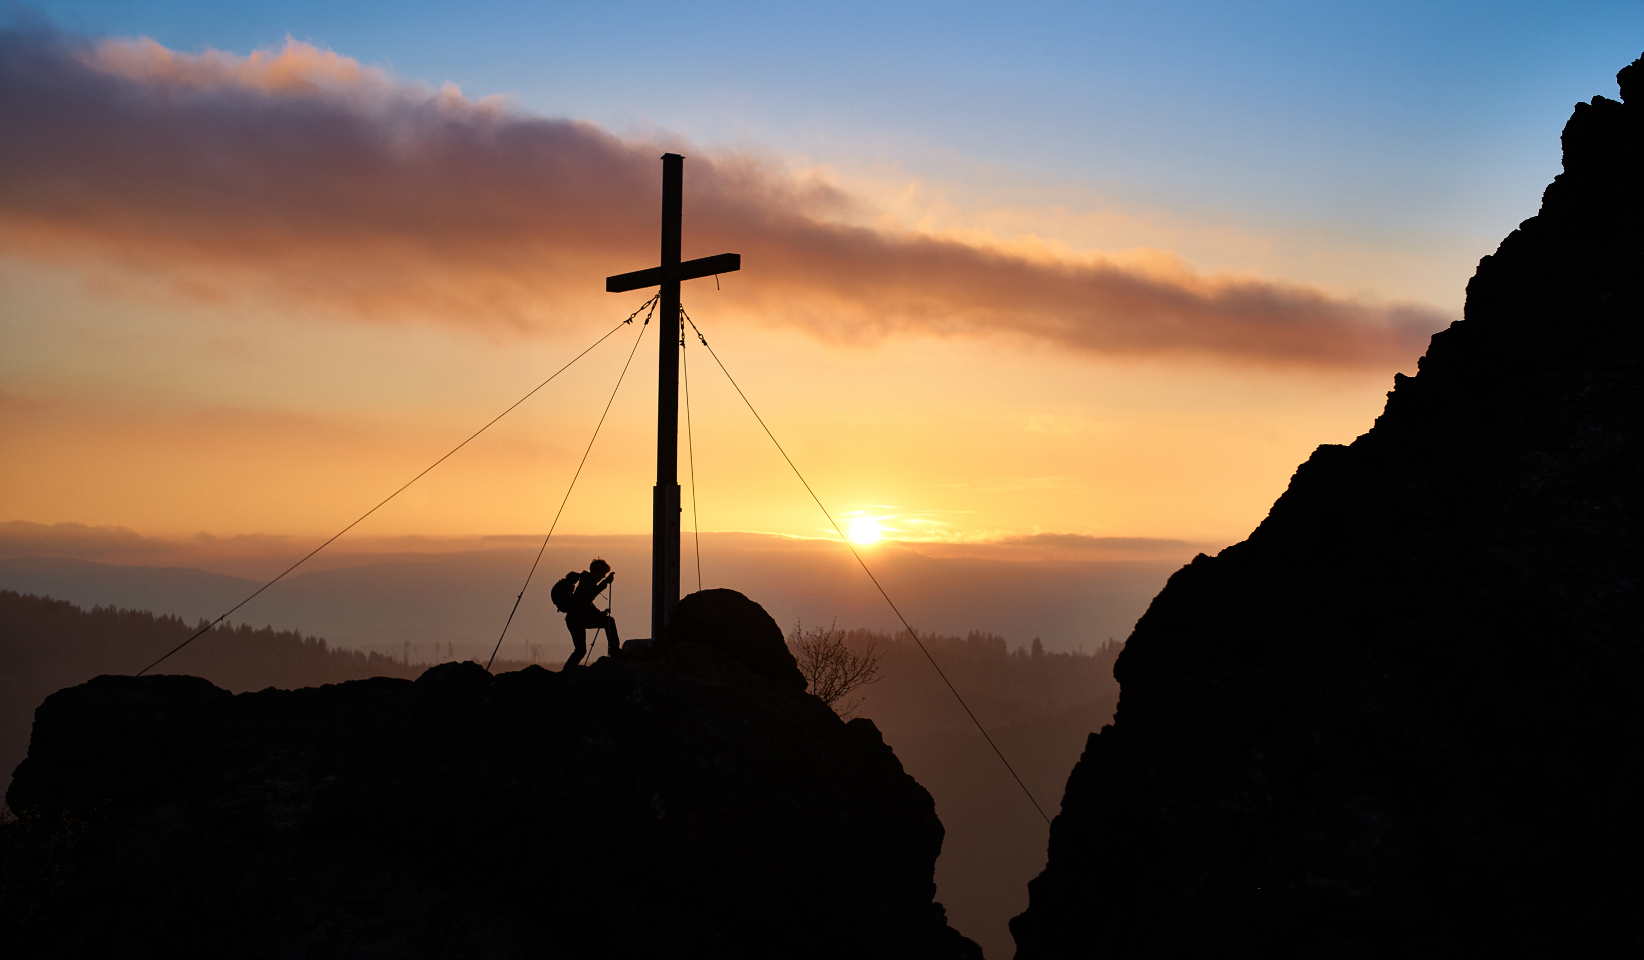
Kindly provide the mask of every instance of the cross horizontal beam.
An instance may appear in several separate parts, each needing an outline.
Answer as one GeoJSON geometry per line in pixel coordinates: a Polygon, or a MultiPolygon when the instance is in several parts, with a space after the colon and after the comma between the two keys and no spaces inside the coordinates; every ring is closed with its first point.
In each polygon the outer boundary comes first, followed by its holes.
{"type": "Polygon", "coordinates": [[[727,253],[682,262],[673,268],[655,267],[614,276],[607,277],[607,292],[616,293],[660,285],[669,280],[682,281],[733,272],[740,270],[740,254],[727,253]]]}

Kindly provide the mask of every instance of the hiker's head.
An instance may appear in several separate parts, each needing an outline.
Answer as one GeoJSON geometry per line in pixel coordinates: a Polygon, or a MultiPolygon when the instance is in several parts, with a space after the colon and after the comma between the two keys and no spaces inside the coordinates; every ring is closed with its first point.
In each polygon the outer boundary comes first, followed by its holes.
{"type": "Polygon", "coordinates": [[[610,566],[602,559],[596,558],[589,564],[589,571],[597,576],[601,576],[610,570],[610,566]]]}

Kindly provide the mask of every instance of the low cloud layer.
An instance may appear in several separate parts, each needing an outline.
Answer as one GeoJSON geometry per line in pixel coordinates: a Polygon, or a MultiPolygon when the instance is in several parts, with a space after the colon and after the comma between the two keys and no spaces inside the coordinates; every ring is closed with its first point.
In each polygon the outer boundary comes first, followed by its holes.
{"type": "Polygon", "coordinates": [[[604,276],[653,263],[661,151],[688,153],[686,257],[738,250],[746,265],[726,303],[752,319],[799,326],[831,339],[866,341],[902,332],[948,335],[1004,335],[1105,355],[1197,354],[1242,362],[1386,367],[1410,360],[1445,319],[1428,307],[1347,302],[1306,286],[1142,268],[1098,255],[1070,258],[1014,253],[1012,247],[858,226],[873,217],[859,199],[749,154],[693,151],[685,143],[624,140],[590,123],[531,116],[501,101],[465,99],[455,88],[429,89],[303,43],[251,55],[177,53],[145,39],[86,42],[38,31],[0,32],[0,253],[145,279],[163,294],[207,301],[285,303],[353,319],[386,322],[415,318],[464,325],[494,337],[553,329],[571,311],[601,303],[604,276]]]}
{"type": "MultiPolygon", "coordinates": [[[[412,541],[408,538],[338,543],[346,552],[321,555],[235,614],[234,620],[304,630],[346,645],[398,653],[402,643],[451,642],[467,657],[488,652],[543,541],[524,536],[412,541]]],[[[1023,558],[1013,549],[952,551],[888,542],[865,552],[866,561],[917,629],[958,636],[974,629],[994,632],[1023,645],[1037,634],[1050,650],[1091,649],[1109,637],[1123,639],[1170,574],[1192,557],[1193,549],[1133,551],[1137,557],[1023,558]]],[[[314,545],[289,538],[263,537],[164,539],[144,536],[122,528],[0,523],[0,588],[70,600],[83,606],[114,605],[181,615],[188,621],[218,616],[314,545]]],[[[714,533],[701,537],[703,587],[734,587],[760,602],[787,629],[797,622],[894,630],[899,622],[847,551],[836,542],[747,533],[714,533]]],[[[619,572],[612,608],[620,623],[639,626],[648,618],[650,537],[641,535],[554,537],[541,559],[540,579],[527,591],[509,642],[564,642],[563,621],[553,610],[547,587],[565,570],[584,568],[591,556],[602,556],[619,572]]],[[[696,589],[693,566],[683,591],[696,589]]]]}
{"type": "MultiPolygon", "coordinates": [[[[182,539],[144,535],[126,527],[65,522],[47,524],[15,520],[0,522],[0,559],[31,557],[65,558],[123,565],[195,567],[215,573],[259,579],[272,576],[312,549],[319,538],[254,533],[223,537],[202,533],[182,539]]],[[[1171,539],[1132,537],[1098,537],[1067,533],[1043,533],[955,543],[885,540],[881,547],[933,559],[967,558],[994,561],[1151,561],[1165,559],[1180,562],[1214,545],[1171,539]]],[[[350,535],[305,564],[304,570],[352,566],[389,559],[420,558],[489,550],[534,550],[542,542],[536,533],[465,536],[388,536],[350,535]]],[[[847,558],[842,546],[830,538],[801,538],[751,532],[713,532],[702,536],[727,545],[730,552],[807,553],[819,551],[847,558]]],[[[555,540],[595,550],[616,540],[642,552],[650,549],[648,535],[561,535],[555,540]]]]}

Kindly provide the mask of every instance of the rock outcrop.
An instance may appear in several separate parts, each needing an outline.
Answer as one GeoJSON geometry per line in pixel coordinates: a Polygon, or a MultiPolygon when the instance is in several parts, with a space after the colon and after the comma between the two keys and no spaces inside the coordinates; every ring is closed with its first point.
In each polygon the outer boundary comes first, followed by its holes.
{"type": "Polygon", "coordinates": [[[1047,870],[1030,885],[1031,907],[1012,924],[1021,957],[1266,957],[1644,956],[1644,537],[1640,506],[1644,474],[1644,67],[1636,62],[1618,77],[1626,101],[1580,103],[1564,131],[1565,171],[1546,191],[1542,210],[1482,261],[1469,287],[1465,319],[1435,336],[1415,378],[1398,376],[1383,416],[1351,446],[1320,446],[1248,540],[1179,570],[1140,620],[1114,670],[1123,687],[1115,722],[1090,738],[1052,830],[1047,870]]]}
{"type": "Polygon", "coordinates": [[[413,681],[384,679],[233,695],[187,676],[105,677],[54,694],[38,710],[28,757],[18,769],[7,801],[33,822],[85,822],[72,873],[6,935],[42,956],[455,957],[981,957],[974,945],[947,926],[931,880],[943,833],[929,794],[907,774],[869,720],[841,721],[821,702],[792,686],[759,676],[711,645],[678,641],[662,651],[556,674],[536,667],[494,677],[473,663],[447,663],[413,681]]]}
{"type": "Polygon", "coordinates": [[[664,649],[673,643],[692,642],[714,647],[760,676],[802,692],[809,686],[785,640],[781,628],[762,606],[736,591],[721,588],[698,591],[681,599],[668,627],[669,636],[659,645],[664,649]]]}

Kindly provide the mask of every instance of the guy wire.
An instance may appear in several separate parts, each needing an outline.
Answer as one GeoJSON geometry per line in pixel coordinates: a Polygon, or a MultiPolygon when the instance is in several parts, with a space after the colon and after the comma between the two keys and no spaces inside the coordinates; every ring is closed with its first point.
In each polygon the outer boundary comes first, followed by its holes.
{"type": "Polygon", "coordinates": [[[680,351],[686,406],[686,412],[689,468],[690,472],[693,515],[693,534],[695,549],[699,593],[703,589],[702,585],[700,547],[700,531],[697,507],[697,494],[694,470],[694,441],[692,429],[688,372],[688,362],[686,358],[686,338],[684,334],[684,313],[681,307],[680,338],[680,351]]]}
{"type": "Polygon", "coordinates": [[[656,297],[652,299],[650,311],[646,315],[644,322],[598,422],[548,532],[537,554],[507,619],[491,656],[485,666],[488,672],[524,595],[531,581],[577,481],[623,381],[640,342],[655,310],[656,297]]]}
{"type": "Polygon", "coordinates": [[[198,631],[135,675],[142,676],[216,626],[241,607],[284,578],[312,557],[374,513],[481,434],[540,390],[623,326],[630,323],[638,313],[654,303],[658,296],[653,298],[534,388],[448,452],[358,518],[198,631]]]}
{"type": "Polygon", "coordinates": [[[790,467],[839,535],[843,542],[886,601],[916,644],[938,674],[1042,818],[1048,825],[1051,821],[1038,802],[951,682],[851,543],[825,506],[798,469],[713,349],[682,307],[681,313],[720,368],[790,467]]]}

